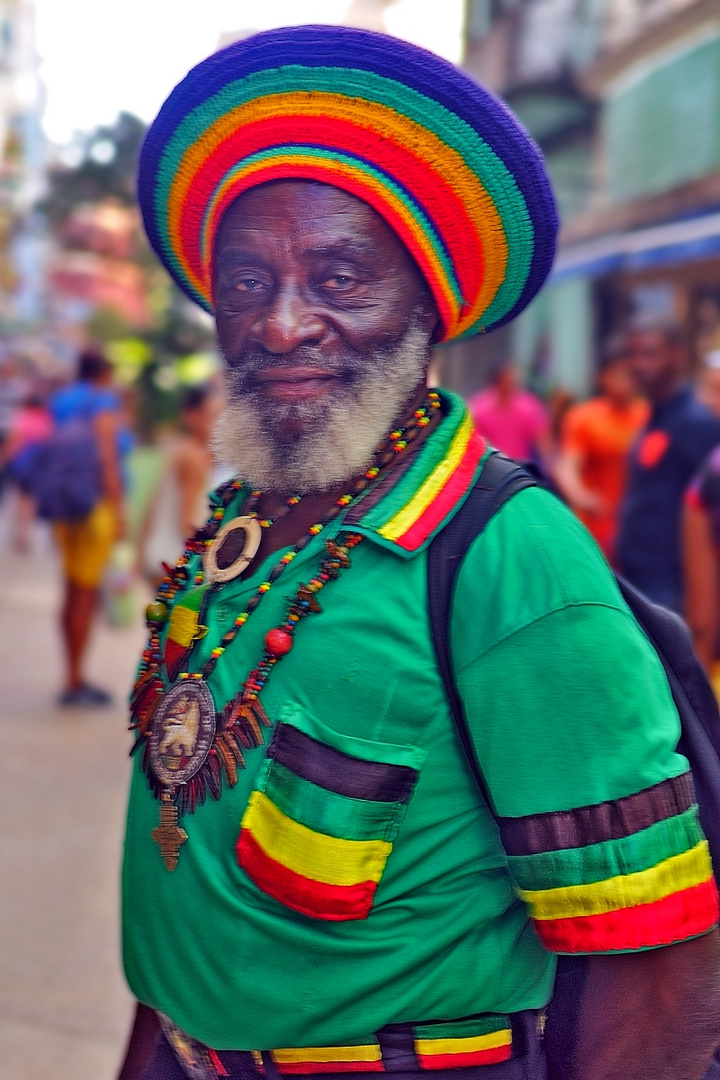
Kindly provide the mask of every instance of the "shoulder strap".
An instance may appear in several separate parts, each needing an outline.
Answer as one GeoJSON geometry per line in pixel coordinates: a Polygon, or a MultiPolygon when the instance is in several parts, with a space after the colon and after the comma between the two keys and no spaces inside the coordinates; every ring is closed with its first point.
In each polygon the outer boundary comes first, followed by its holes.
{"type": "Polygon", "coordinates": [[[450,611],[455,582],[463,557],[476,537],[481,534],[495,513],[517,492],[538,483],[524,467],[495,451],[486,461],[478,480],[460,509],[446,526],[435,536],[428,549],[428,602],[432,636],[438,664],[461,744],[476,782],[487,798],[486,786],[473,751],[464,711],[453,674],[448,635],[450,611]]]}

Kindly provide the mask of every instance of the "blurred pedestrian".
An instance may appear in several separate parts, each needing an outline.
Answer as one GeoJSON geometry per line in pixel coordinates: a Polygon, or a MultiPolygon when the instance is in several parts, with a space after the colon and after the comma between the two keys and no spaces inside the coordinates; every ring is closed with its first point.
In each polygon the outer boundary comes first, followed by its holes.
{"type": "Polygon", "coordinates": [[[627,493],[622,503],[616,549],[617,567],[625,577],[651,599],[677,612],[683,609],[683,583],[681,541],[681,512],[684,493],[690,481],[712,448],[720,442],[720,422],[707,407],[698,401],[688,381],[687,360],[682,331],[674,322],[655,316],[639,316],[630,323],[627,334],[627,354],[631,371],[651,407],[650,418],[631,452],[627,493]]]}
{"type": "Polygon", "coordinates": [[[720,349],[708,352],[703,359],[697,382],[697,399],[709,408],[716,415],[720,419],[720,349]]]}
{"type": "MultiPolygon", "coordinates": [[[[0,451],[4,448],[8,440],[15,413],[30,390],[27,377],[21,365],[13,356],[9,355],[5,357],[0,357],[0,451]]],[[[9,478],[6,467],[7,461],[5,458],[5,467],[0,467],[0,494],[2,494],[6,482],[9,478]]]]}
{"type": "Polygon", "coordinates": [[[554,467],[554,476],[561,493],[594,537],[610,562],[614,562],[614,548],[620,506],[626,485],[628,457],[632,444],[649,418],[649,406],[638,395],[637,385],[629,369],[624,338],[618,334],[607,342],[603,348],[598,376],[599,393],[590,400],[573,406],[567,411],[562,425],[560,451],[554,467]]]}
{"type": "Polygon", "coordinates": [[[712,674],[717,651],[720,617],[720,447],[715,447],[687,490],[684,501],[682,531],[684,583],[684,614],[693,636],[695,651],[708,672],[712,674]]]}
{"type": "Polygon", "coordinates": [[[523,461],[534,461],[547,467],[552,457],[552,443],[549,418],[546,408],[540,400],[520,385],[516,368],[507,359],[496,369],[489,386],[481,390],[469,399],[468,408],[478,431],[495,447],[510,457],[523,461]]]}
{"type": "Polygon", "coordinates": [[[213,457],[210,445],[211,437],[222,406],[221,394],[214,386],[207,384],[188,389],[182,398],[180,410],[181,430],[167,448],[167,460],[150,505],[140,542],[142,570],[156,587],[164,576],[163,562],[173,565],[182,552],[187,537],[193,534],[207,519],[209,512],[208,492],[214,485],[213,457]]]}
{"type": "Polygon", "coordinates": [[[6,439],[0,450],[0,470],[5,469],[8,483],[14,491],[14,504],[11,511],[10,536],[12,547],[19,552],[28,552],[30,544],[30,529],[36,513],[36,505],[31,482],[34,458],[37,447],[48,438],[52,429],[52,421],[45,402],[41,394],[34,392],[28,395],[15,412],[10,421],[6,439]]]}
{"type": "MultiPolygon", "coordinates": [[[[84,429],[90,456],[97,455],[99,480],[98,487],[90,499],[92,505],[84,516],[64,515],[62,505],[53,513],[53,529],[62,560],[65,588],[60,625],[66,660],[65,686],[57,702],[64,706],[95,706],[108,704],[111,698],[103,689],[90,685],[84,677],[84,664],[103,575],[114,541],[123,533],[123,498],[119,441],[121,430],[121,408],[119,398],[112,388],[112,365],[100,351],[89,349],[81,353],[78,363],[77,381],[55,393],[49,405],[56,431],[84,429]]],[[[54,469],[62,469],[62,462],[58,461],[59,448],[51,447],[54,469]]]]}

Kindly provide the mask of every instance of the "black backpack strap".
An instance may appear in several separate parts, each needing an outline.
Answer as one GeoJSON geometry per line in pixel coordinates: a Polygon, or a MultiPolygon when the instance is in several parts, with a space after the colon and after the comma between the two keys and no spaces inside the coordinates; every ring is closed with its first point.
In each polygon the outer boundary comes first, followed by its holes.
{"type": "Polygon", "coordinates": [[[433,642],[439,667],[454,720],[467,760],[478,785],[487,798],[486,786],[473,751],[464,711],[455,683],[449,646],[448,631],[451,605],[455,582],[462,559],[475,538],[481,534],[495,513],[514,495],[523,489],[538,485],[536,480],[524,467],[495,451],[486,461],[478,480],[463,504],[448,524],[435,537],[428,548],[428,604],[433,642]]]}
{"type": "MultiPolygon", "coordinates": [[[[456,515],[433,540],[428,551],[428,605],[435,652],[458,735],[473,776],[491,812],[493,806],[474,751],[464,709],[455,682],[451,660],[448,633],[455,580],[463,557],[476,537],[481,534],[495,513],[517,492],[537,484],[537,479],[525,468],[495,452],[487,461],[477,483],[456,515]]],[[[587,971],[586,957],[561,956],[558,961],[553,997],[548,1007],[545,1043],[550,1080],[568,1080],[575,1075],[573,1061],[578,1032],[579,1012],[587,971]]]]}

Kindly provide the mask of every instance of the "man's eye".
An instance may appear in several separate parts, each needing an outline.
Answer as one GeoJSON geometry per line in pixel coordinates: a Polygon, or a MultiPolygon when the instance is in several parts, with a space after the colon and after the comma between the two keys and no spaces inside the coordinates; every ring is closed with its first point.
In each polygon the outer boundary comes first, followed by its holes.
{"type": "Polygon", "coordinates": [[[234,284],[235,290],[241,292],[256,292],[264,287],[264,282],[256,276],[249,275],[238,279],[237,278],[234,284]]]}
{"type": "Polygon", "coordinates": [[[356,279],[350,275],[344,274],[335,274],[325,279],[323,283],[323,287],[336,291],[348,289],[356,284],[356,279]]]}

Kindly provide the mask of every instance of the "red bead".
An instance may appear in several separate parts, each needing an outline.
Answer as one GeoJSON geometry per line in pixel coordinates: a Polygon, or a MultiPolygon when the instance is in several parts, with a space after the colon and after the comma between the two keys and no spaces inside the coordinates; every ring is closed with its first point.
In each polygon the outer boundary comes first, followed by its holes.
{"type": "Polygon", "coordinates": [[[289,653],[293,646],[293,639],[290,633],[283,629],[279,628],[269,630],[265,637],[265,646],[268,652],[275,657],[280,657],[289,653]]]}

